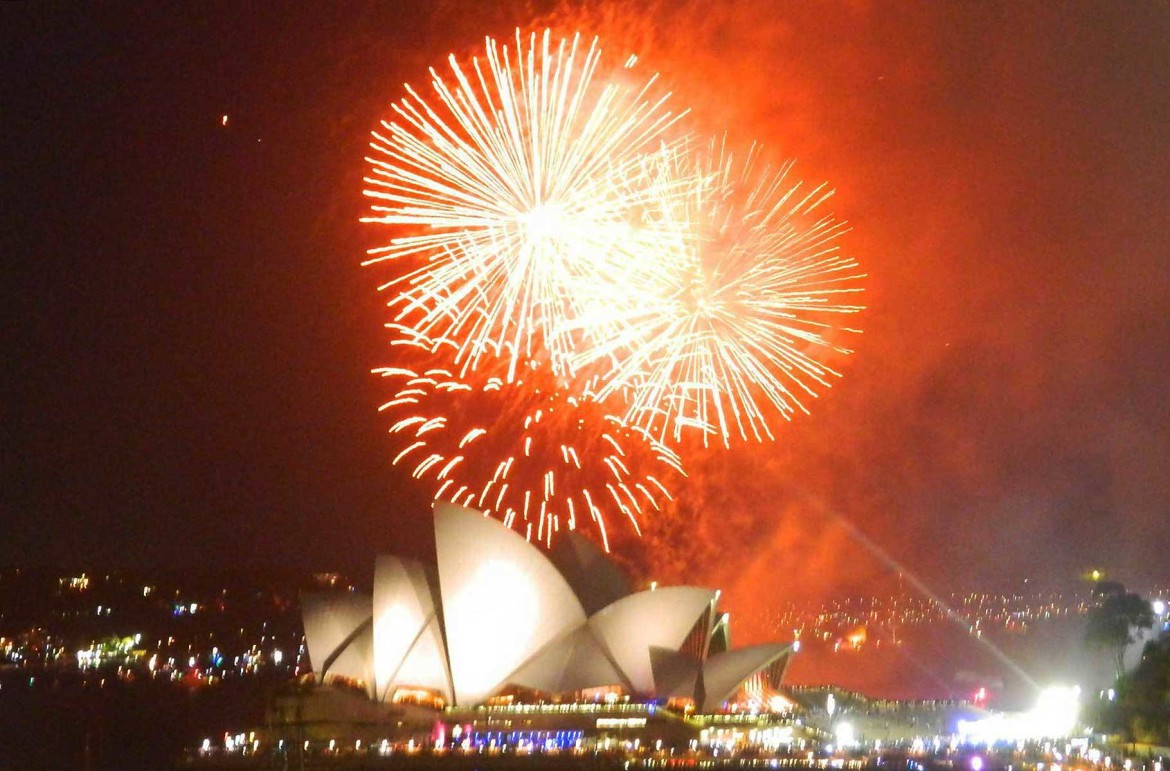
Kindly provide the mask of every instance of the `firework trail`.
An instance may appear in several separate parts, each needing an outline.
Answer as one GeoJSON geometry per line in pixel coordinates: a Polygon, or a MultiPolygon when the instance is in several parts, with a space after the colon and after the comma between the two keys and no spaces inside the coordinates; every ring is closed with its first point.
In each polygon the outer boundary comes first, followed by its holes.
{"type": "Polygon", "coordinates": [[[620,67],[604,68],[598,40],[556,39],[547,31],[524,38],[517,31],[514,49],[487,38],[484,57],[463,65],[452,55],[447,77],[431,69],[431,93],[427,98],[407,85],[408,96],[393,105],[394,117],[374,133],[365,193],[373,201],[372,214],[362,220],[405,229],[387,245],[370,250],[365,264],[395,261],[398,275],[380,288],[394,293],[390,301],[394,326],[424,339],[455,346],[453,369],[464,377],[486,363],[504,364],[503,381],[515,381],[530,360],[543,360],[559,374],[586,339],[613,335],[598,307],[617,267],[653,254],[654,234],[642,223],[647,192],[638,179],[646,167],[646,156],[685,140],[668,137],[680,116],[666,108],[669,94],[659,89],[654,78],[636,81],[633,56],[620,67]],[[582,329],[579,318],[594,319],[599,329],[582,329]]]}
{"type": "Polygon", "coordinates": [[[606,522],[617,514],[637,531],[639,515],[672,499],[666,485],[684,473],[678,456],[639,428],[628,426],[592,395],[574,389],[543,367],[529,366],[510,382],[500,377],[461,379],[425,346],[409,345],[417,364],[374,370],[396,384],[397,391],[380,409],[394,418],[390,430],[401,448],[392,462],[412,469],[412,475],[434,489],[433,498],[476,508],[523,532],[528,539],[550,544],[556,532],[591,522],[607,552],[611,541],[606,522]]]}
{"type": "Polygon", "coordinates": [[[833,341],[831,333],[838,328],[833,320],[863,309],[848,300],[860,291],[858,263],[840,253],[836,240],[848,227],[820,209],[834,191],[789,180],[791,162],[776,169],[761,162],[755,145],[741,161],[728,151],[723,141],[712,141],[702,153],[675,157],[666,177],[691,179],[689,195],[660,195],[658,234],[670,234],[661,247],[671,258],[625,264],[621,284],[640,288],[638,301],[625,307],[618,334],[578,355],[577,365],[607,359],[612,365],[598,394],[603,399],[621,391],[630,402],[624,418],[660,440],[678,442],[686,433],[698,431],[705,447],[714,435],[727,447],[733,439],[773,439],[770,417],[790,418],[840,374],[818,358],[849,351],[833,341]]]}

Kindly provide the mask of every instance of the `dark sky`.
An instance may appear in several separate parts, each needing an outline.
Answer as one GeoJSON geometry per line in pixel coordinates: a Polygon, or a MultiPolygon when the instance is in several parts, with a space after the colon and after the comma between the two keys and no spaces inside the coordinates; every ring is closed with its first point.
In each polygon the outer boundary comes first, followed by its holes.
{"type": "MultiPolygon", "coordinates": [[[[552,12],[658,68],[704,129],[762,141],[778,157],[796,156],[801,174],[836,185],[836,210],[856,228],[844,243],[870,274],[862,335],[838,385],[771,445],[696,456],[675,521],[649,525],[653,535],[626,557],[664,576],[726,587],[733,604],[855,589],[908,569],[936,588],[1069,580],[1093,564],[1141,584],[1170,576],[1170,434],[1165,384],[1170,364],[1170,86],[1170,7],[1163,3],[779,3],[738,0],[724,4],[626,3],[552,12]]],[[[358,224],[366,135],[408,81],[422,84],[426,67],[549,12],[552,6],[351,2],[336,4],[7,4],[0,10],[2,137],[0,456],[0,562],[133,567],[291,564],[363,572],[377,550],[423,548],[429,527],[424,494],[389,466],[392,446],[376,409],[387,394],[369,369],[388,363],[378,269],[358,267],[364,251],[383,235],[358,224]]]]}

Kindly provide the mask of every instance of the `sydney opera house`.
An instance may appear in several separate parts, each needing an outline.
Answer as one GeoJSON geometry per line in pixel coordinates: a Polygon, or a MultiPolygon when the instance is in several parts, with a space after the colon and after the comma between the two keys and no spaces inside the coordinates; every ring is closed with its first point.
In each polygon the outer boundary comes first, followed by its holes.
{"type": "Polygon", "coordinates": [[[635,591],[619,569],[588,540],[572,532],[550,551],[539,549],[502,524],[475,511],[441,503],[434,511],[436,561],[431,565],[393,556],[378,557],[372,594],[314,594],[303,597],[304,626],[309,657],[317,681],[343,680],[361,687],[374,702],[424,704],[438,707],[473,708],[506,700],[510,702],[582,702],[618,698],[669,705],[700,713],[715,713],[750,702],[764,710],[776,695],[794,645],[778,643],[731,649],[727,615],[717,611],[718,591],[684,586],[635,591]]]}

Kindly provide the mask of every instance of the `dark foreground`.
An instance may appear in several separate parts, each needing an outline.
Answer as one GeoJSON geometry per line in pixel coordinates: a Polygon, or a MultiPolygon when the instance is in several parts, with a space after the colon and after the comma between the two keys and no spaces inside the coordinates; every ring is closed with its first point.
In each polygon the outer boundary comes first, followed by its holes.
{"type": "Polygon", "coordinates": [[[220,736],[231,726],[260,724],[268,686],[255,680],[193,688],[153,682],[124,683],[110,676],[102,686],[100,680],[86,684],[68,681],[17,683],[9,679],[0,680],[0,771],[72,770],[149,771],[173,768],[176,759],[206,736],[220,736]]]}

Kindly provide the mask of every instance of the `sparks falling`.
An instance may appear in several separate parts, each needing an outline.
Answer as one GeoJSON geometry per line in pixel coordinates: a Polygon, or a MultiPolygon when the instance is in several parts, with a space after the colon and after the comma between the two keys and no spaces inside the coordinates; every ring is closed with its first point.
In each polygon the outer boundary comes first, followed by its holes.
{"type": "Polygon", "coordinates": [[[550,545],[556,533],[587,526],[609,550],[609,523],[617,517],[637,533],[642,512],[657,509],[672,497],[666,485],[683,474],[680,458],[668,448],[610,413],[605,404],[588,393],[578,394],[547,370],[531,367],[511,382],[495,376],[467,381],[439,366],[430,352],[417,356],[420,366],[382,368],[374,372],[396,383],[395,395],[379,409],[394,418],[390,430],[400,448],[392,463],[411,468],[413,477],[434,490],[433,497],[471,507],[497,517],[532,540],[550,545]]]}

